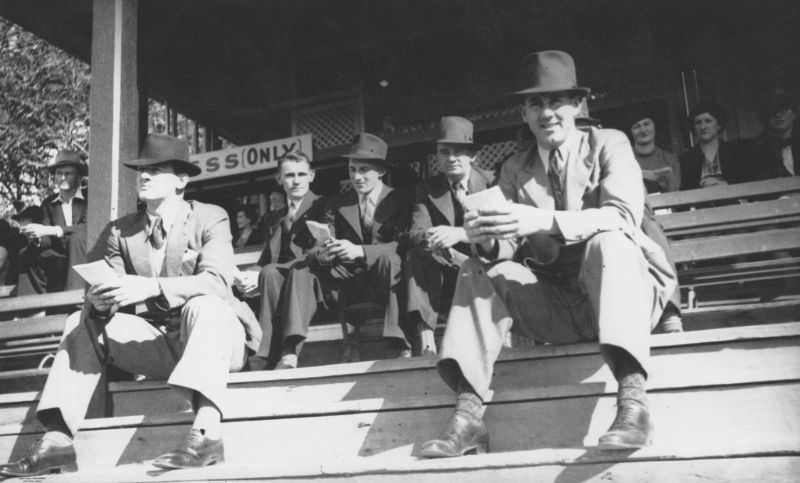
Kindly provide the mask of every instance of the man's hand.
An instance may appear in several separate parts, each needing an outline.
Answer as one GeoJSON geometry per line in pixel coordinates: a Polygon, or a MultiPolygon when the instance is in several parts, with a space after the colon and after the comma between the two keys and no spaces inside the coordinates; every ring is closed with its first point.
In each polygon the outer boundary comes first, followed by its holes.
{"type": "Polygon", "coordinates": [[[259,295],[258,291],[259,283],[259,272],[250,270],[252,271],[237,272],[234,276],[234,284],[239,291],[246,297],[251,297],[259,295]]]}
{"type": "Polygon", "coordinates": [[[469,241],[466,230],[462,227],[458,227],[445,225],[439,225],[427,229],[425,233],[426,239],[430,248],[436,250],[441,250],[450,248],[458,243],[469,241]]]}
{"type": "Polygon", "coordinates": [[[160,294],[160,289],[156,278],[145,277],[133,275],[125,275],[113,281],[103,283],[93,287],[90,291],[90,299],[97,310],[108,310],[99,308],[93,297],[97,299],[101,305],[106,307],[110,305],[117,304],[122,307],[138,303],[160,294]]]}
{"type": "Polygon", "coordinates": [[[114,299],[100,290],[100,285],[93,285],[86,294],[86,299],[90,302],[97,311],[105,313],[111,311],[115,304],[114,299]]]}
{"type": "Polygon", "coordinates": [[[494,246],[492,241],[502,239],[512,239],[538,233],[553,233],[555,229],[553,211],[540,209],[529,205],[517,204],[510,204],[506,207],[472,211],[466,213],[464,226],[468,238],[471,243],[479,243],[485,248],[494,246]]]}
{"type": "Polygon", "coordinates": [[[329,239],[324,244],[325,252],[343,261],[352,262],[365,257],[364,248],[347,240],[329,239]]]}
{"type": "Polygon", "coordinates": [[[29,239],[27,240],[38,240],[46,236],[54,236],[59,237],[63,235],[63,229],[58,226],[53,226],[34,223],[29,223],[20,228],[21,233],[29,239]]]}

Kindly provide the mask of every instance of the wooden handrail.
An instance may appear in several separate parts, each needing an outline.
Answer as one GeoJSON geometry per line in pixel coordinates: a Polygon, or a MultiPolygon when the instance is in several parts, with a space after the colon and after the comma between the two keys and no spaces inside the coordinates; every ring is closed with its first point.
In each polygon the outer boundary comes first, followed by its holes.
{"type": "Polygon", "coordinates": [[[41,310],[49,308],[61,307],[65,307],[82,304],[84,299],[84,290],[80,289],[43,294],[26,295],[10,298],[0,299],[0,313],[16,312],[26,310],[41,310]]]}
{"type": "Polygon", "coordinates": [[[754,202],[738,205],[732,205],[666,214],[657,216],[658,221],[668,236],[694,235],[745,228],[751,228],[771,226],[780,223],[795,222],[800,221],[800,198],[793,197],[784,199],[754,202]]]}

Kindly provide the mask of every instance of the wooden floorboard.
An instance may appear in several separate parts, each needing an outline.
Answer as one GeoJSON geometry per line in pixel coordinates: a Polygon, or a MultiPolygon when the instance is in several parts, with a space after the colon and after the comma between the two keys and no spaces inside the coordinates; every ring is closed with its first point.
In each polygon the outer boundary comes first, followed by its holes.
{"type": "MultiPolygon", "coordinates": [[[[649,459],[712,458],[797,454],[800,447],[800,420],[797,409],[800,404],[800,382],[701,390],[657,392],[648,395],[656,429],[654,445],[636,452],[636,457],[649,459]]],[[[232,421],[225,423],[227,462],[238,464],[260,461],[267,455],[279,455],[282,461],[345,459],[354,457],[407,458],[416,454],[421,443],[435,436],[451,414],[452,408],[445,407],[311,417],[232,421]]],[[[613,395],[493,404],[488,407],[485,417],[490,430],[493,453],[529,451],[531,464],[590,463],[607,460],[608,454],[592,449],[613,418],[615,402],[613,395]]],[[[168,424],[161,426],[121,427],[79,432],[76,444],[81,468],[99,468],[149,460],[176,447],[188,429],[188,424],[168,424]]],[[[20,455],[37,435],[0,436],[0,460],[20,455]]]]}

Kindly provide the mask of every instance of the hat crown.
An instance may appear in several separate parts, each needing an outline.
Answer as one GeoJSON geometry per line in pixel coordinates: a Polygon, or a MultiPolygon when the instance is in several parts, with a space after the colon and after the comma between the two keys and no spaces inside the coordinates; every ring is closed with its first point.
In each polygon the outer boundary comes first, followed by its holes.
{"type": "Polygon", "coordinates": [[[86,163],[83,158],[83,153],[79,151],[68,149],[64,149],[57,152],[55,157],[48,163],[47,168],[48,170],[52,171],[59,167],[66,166],[72,166],[76,168],[81,172],[85,174],[87,167],[86,163]]]}
{"type": "Polygon", "coordinates": [[[161,134],[149,134],[146,139],[140,151],[140,158],[150,159],[156,162],[177,161],[189,162],[189,152],[188,145],[184,140],[161,134]]]}
{"type": "Polygon", "coordinates": [[[517,94],[540,93],[576,90],[588,92],[586,88],[578,87],[575,63],[572,57],[564,51],[552,50],[530,53],[523,60],[519,72],[517,86],[518,90],[517,94]]]}
{"type": "Polygon", "coordinates": [[[440,125],[440,138],[436,143],[469,144],[474,144],[474,127],[472,122],[464,118],[456,116],[447,116],[441,118],[440,125]]]}
{"type": "Polygon", "coordinates": [[[386,160],[388,149],[387,143],[379,137],[373,134],[363,132],[356,135],[352,144],[349,153],[344,157],[355,159],[375,159],[386,160]]]}

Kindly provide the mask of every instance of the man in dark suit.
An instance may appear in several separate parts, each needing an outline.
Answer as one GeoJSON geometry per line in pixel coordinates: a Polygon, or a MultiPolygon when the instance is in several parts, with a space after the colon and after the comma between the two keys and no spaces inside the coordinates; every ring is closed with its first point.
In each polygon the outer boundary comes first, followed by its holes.
{"type": "Polygon", "coordinates": [[[439,315],[446,315],[453,293],[455,278],[462,261],[469,257],[471,252],[463,225],[464,210],[460,200],[465,196],[486,189],[493,181],[495,175],[474,165],[480,145],[473,141],[473,124],[462,117],[443,117],[440,122],[441,137],[436,143],[436,159],[441,172],[417,184],[410,235],[411,246],[407,253],[405,266],[408,282],[408,313],[411,327],[416,327],[419,334],[419,346],[421,354],[436,354],[434,333],[439,315]]]}
{"type": "Polygon", "coordinates": [[[45,217],[41,223],[29,223],[21,228],[21,233],[28,238],[28,244],[21,253],[22,269],[28,276],[29,284],[21,283],[19,290],[20,295],[33,293],[56,292],[68,289],[83,288],[83,284],[79,277],[69,267],[86,261],[86,215],[87,193],[80,189],[81,180],[87,173],[87,167],[82,152],[63,150],[58,152],[48,169],[59,192],[46,198],[41,205],[45,217]]]}
{"type": "Polygon", "coordinates": [[[598,340],[601,354],[618,382],[617,417],[598,443],[604,449],[635,448],[649,444],[651,427],[645,389],[650,348],[649,336],[675,286],[675,275],[660,248],[640,230],[645,195],[638,164],[626,136],[619,131],[589,127],[584,132],[574,124],[588,89],[577,86],[574,62],[569,54],[559,51],[534,52],[524,59],[519,78],[519,90],[514,93],[520,101],[522,117],[536,139],[537,145],[505,161],[498,183],[507,202],[465,213],[465,229],[479,256],[462,263],[438,363],[439,374],[457,394],[455,412],[440,437],[424,443],[421,454],[428,457],[446,457],[487,450],[489,435],[482,418],[482,404],[489,391],[495,362],[509,330],[534,341],[559,344],[598,340]],[[515,254],[523,263],[509,261],[515,254]]]}
{"type": "Polygon", "coordinates": [[[246,347],[258,348],[261,330],[251,311],[231,294],[234,265],[228,214],[221,207],[182,200],[189,178],[201,170],[189,161],[188,145],[184,141],[164,135],[149,134],[138,159],[125,164],[138,172],[137,182],[138,196],[147,209],[118,218],[106,227],[90,257],[108,262],[118,276],[92,285],[87,291],[84,309],[69,316],[62,339],[40,399],[36,414],[47,432],[21,460],[0,466],[0,474],[7,476],[29,476],[78,469],[72,440],[80,428],[104,364],[111,363],[128,372],[165,380],[192,401],[197,415],[189,435],[176,451],[164,455],[153,461],[156,467],[171,469],[203,466],[224,461],[221,421],[229,371],[239,370],[246,360],[246,347]],[[135,315],[121,311],[144,303],[148,311],[135,315]]]}
{"type": "Polygon", "coordinates": [[[800,133],[794,131],[793,127],[798,111],[798,99],[793,95],[784,91],[779,91],[773,93],[767,101],[762,112],[762,119],[765,129],[761,135],[751,141],[754,154],[752,162],[758,165],[765,179],[800,175],[800,133]]]}
{"type": "Polygon", "coordinates": [[[309,190],[315,174],[308,156],[301,152],[290,152],[278,160],[278,180],[287,196],[288,204],[286,213],[281,217],[273,219],[269,225],[265,227],[266,242],[256,267],[238,274],[236,278],[236,286],[247,297],[261,296],[259,319],[263,334],[260,347],[250,359],[250,370],[262,370],[275,363],[280,353],[281,335],[279,331],[273,338],[274,322],[284,286],[286,274],[295,261],[304,259],[306,253],[316,245],[316,241],[309,231],[305,221],[310,220],[318,221],[322,213],[322,197],[309,190]]]}
{"type": "Polygon", "coordinates": [[[385,306],[383,336],[391,340],[401,356],[410,356],[410,346],[400,323],[400,294],[402,286],[402,256],[404,252],[403,240],[408,234],[412,204],[410,195],[385,185],[383,179],[389,166],[386,160],[387,146],[383,139],[368,133],[360,133],[347,154],[349,175],[354,189],[327,202],[323,220],[330,225],[331,238],[324,242],[323,249],[313,255],[309,255],[304,263],[295,265],[288,273],[280,310],[284,330],[282,356],[277,368],[292,368],[297,366],[297,360],[311,320],[316,312],[318,304],[335,297],[341,304],[369,298],[385,306]]]}

